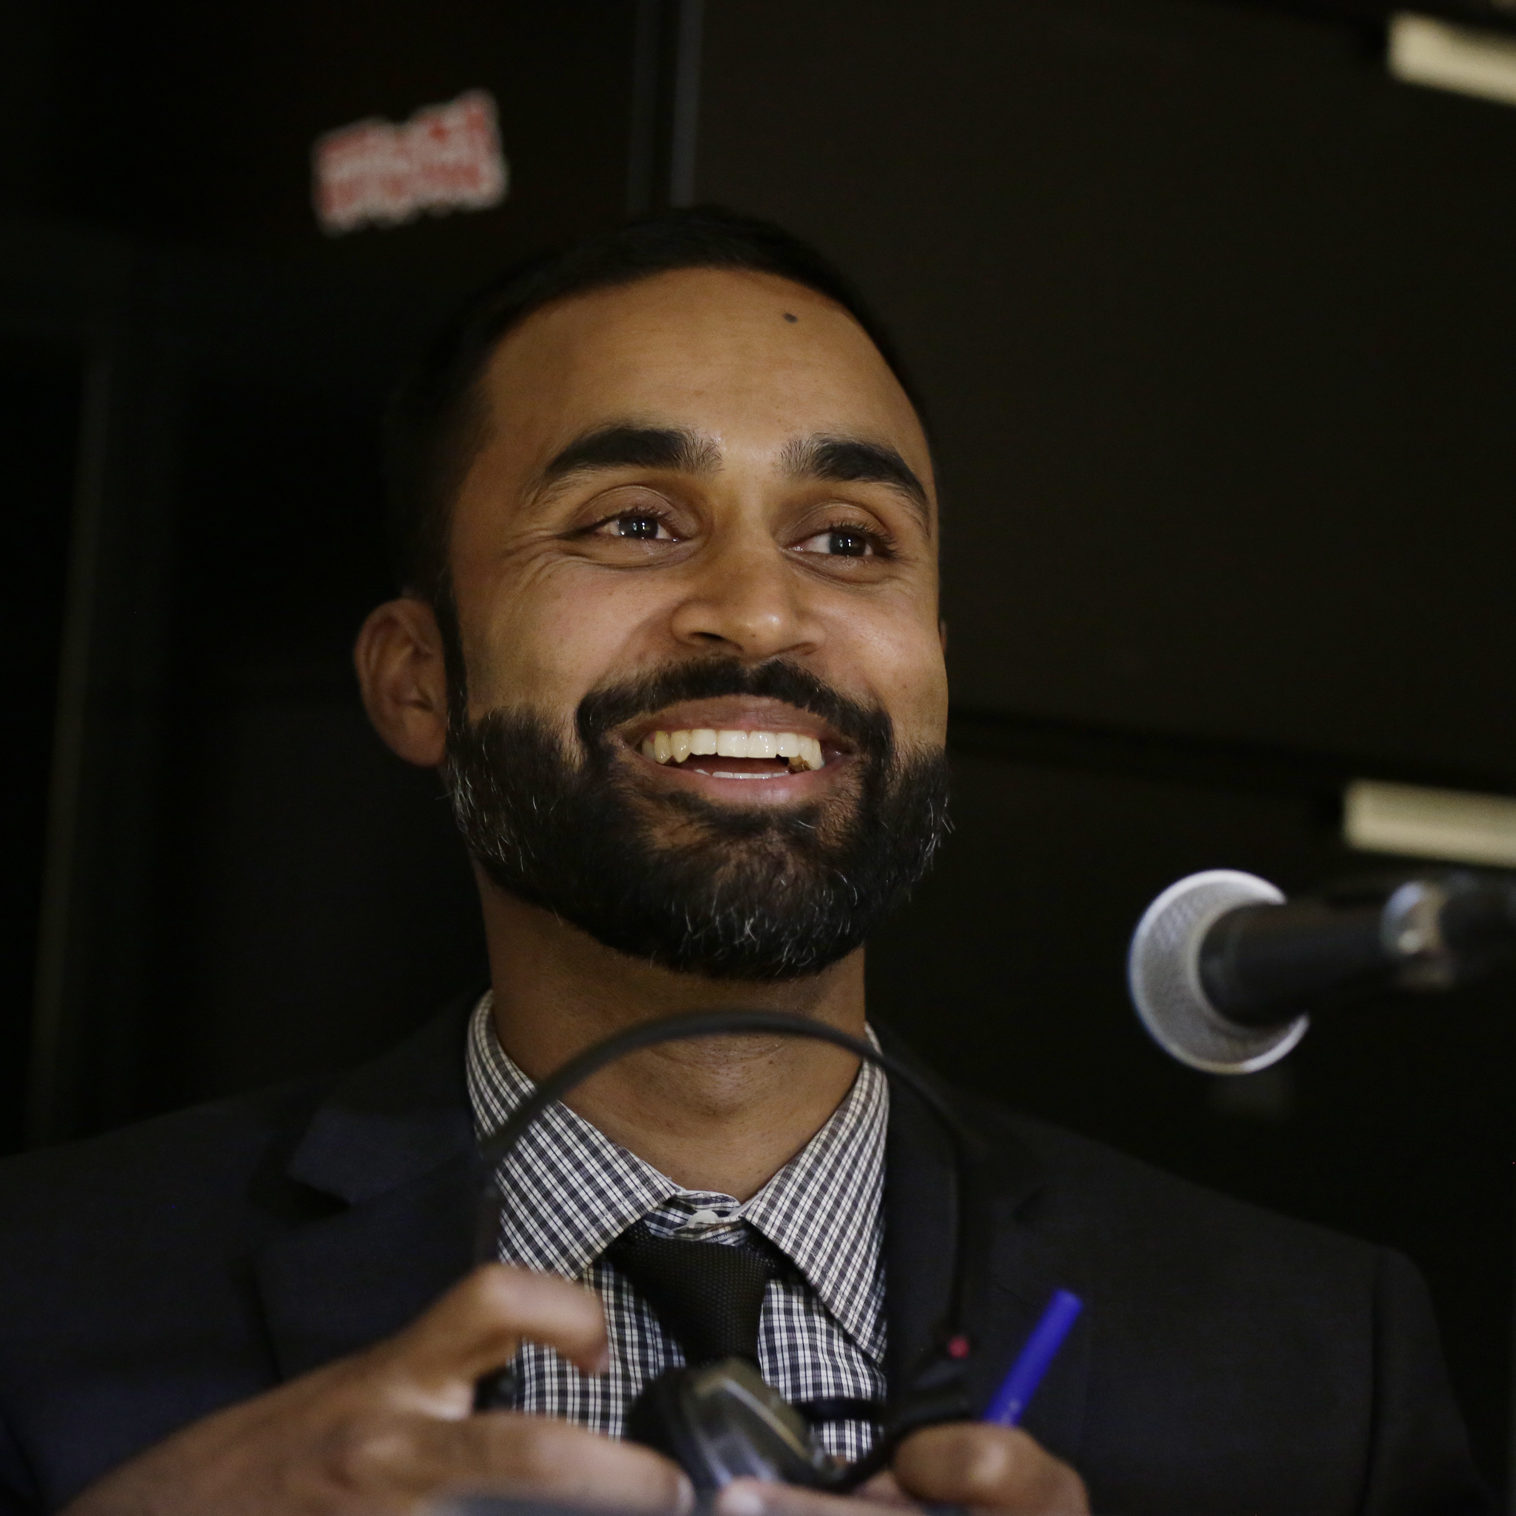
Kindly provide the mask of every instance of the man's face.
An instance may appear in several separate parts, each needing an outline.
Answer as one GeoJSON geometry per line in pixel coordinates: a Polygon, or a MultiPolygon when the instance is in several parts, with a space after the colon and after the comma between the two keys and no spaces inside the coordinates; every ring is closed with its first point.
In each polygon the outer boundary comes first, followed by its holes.
{"type": "Polygon", "coordinates": [[[473,851],[498,885],[570,919],[613,947],[684,970],[762,979],[812,971],[850,951],[923,870],[943,826],[946,688],[937,609],[936,503],[928,449],[914,410],[871,342],[846,313],[812,291],[768,275],[691,269],[567,300],[533,315],[503,341],[483,378],[484,440],[454,506],[450,563],[468,686],[452,714],[447,768],[456,808],[473,851]]]}

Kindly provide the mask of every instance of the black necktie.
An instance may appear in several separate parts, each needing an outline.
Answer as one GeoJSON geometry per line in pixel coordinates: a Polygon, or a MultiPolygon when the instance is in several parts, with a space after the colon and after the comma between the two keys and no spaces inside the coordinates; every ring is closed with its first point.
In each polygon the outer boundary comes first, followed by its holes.
{"type": "Polygon", "coordinates": [[[724,1244],[658,1236],[639,1221],[612,1244],[606,1254],[653,1309],[666,1331],[679,1343],[690,1366],[736,1356],[757,1364],[758,1326],[767,1283],[781,1273],[781,1264],[760,1246],[747,1243],[724,1244]]]}

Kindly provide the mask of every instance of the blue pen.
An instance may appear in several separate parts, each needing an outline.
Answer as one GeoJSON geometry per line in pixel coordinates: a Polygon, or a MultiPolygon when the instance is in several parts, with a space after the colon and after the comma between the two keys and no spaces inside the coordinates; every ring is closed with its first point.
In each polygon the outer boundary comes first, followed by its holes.
{"type": "Polygon", "coordinates": [[[984,1422],[1010,1427],[1017,1425],[1028,1403],[1082,1309],[1082,1301],[1070,1292],[1060,1289],[1055,1292],[1050,1302],[997,1391],[983,1417],[984,1422]]]}

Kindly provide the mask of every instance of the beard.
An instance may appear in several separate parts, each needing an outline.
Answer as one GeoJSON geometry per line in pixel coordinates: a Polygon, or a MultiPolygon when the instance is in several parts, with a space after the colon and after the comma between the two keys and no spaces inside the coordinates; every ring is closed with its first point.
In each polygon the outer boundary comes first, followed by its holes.
{"type": "Polygon", "coordinates": [[[941,747],[901,753],[885,711],[850,700],[797,665],[777,660],[756,667],[725,659],[670,666],[635,681],[601,687],[586,696],[575,713],[575,743],[568,743],[540,715],[520,709],[495,709],[471,723],[461,679],[452,687],[443,777],[458,825],[472,856],[498,888],[561,917],[613,950],[677,971],[721,979],[776,981],[816,974],[856,948],[923,877],[947,828],[947,759],[941,747]],[[614,731],[631,720],[682,701],[744,695],[781,700],[825,720],[852,747],[847,773],[818,801],[786,807],[748,807],[636,782],[637,758],[614,731]]]}

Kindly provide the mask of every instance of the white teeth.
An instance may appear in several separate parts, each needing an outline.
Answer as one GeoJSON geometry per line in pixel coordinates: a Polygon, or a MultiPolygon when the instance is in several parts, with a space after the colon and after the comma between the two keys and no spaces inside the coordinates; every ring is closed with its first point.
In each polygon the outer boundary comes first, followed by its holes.
{"type": "MultiPolygon", "coordinates": [[[[788,759],[792,771],[820,769],[826,765],[819,738],[788,732],[699,728],[652,732],[641,742],[640,751],[646,757],[661,764],[682,763],[690,757],[714,755],[733,758],[788,759]]],[[[721,771],[717,777],[739,777],[733,771],[721,771]]]]}

